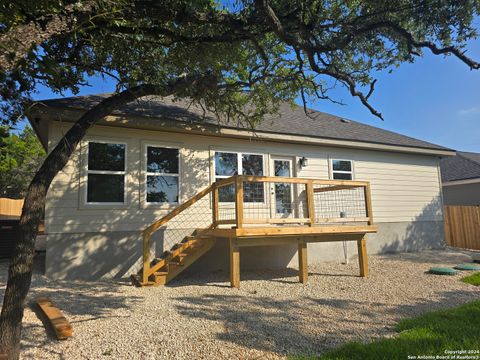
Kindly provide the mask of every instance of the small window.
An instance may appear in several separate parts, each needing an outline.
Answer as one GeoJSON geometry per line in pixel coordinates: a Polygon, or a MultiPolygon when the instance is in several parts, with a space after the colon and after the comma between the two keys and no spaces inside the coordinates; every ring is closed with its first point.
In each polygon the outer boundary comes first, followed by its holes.
{"type": "Polygon", "coordinates": [[[352,161],[350,160],[332,160],[332,177],[333,179],[344,180],[352,180],[353,178],[352,161]]]}
{"type": "Polygon", "coordinates": [[[98,142],[88,142],[87,187],[87,203],[124,203],[125,199],[125,169],[126,145],[122,144],[98,142]]]}
{"type": "Polygon", "coordinates": [[[152,146],[146,146],[146,203],[178,203],[179,197],[179,150],[174,148],[168,148],[152,146]]]}
{"type": "MultiPolygon", "coordinates": [[[[264,176],[264,164],[263,155],[255,154],[220,152],[215,152],[215,181],[223,178],[227,178],[238,174],[245,175],[264,176]]],[[[244,202],[249,203],[260,202],[264,202],[265,196],[263,183],[244,183],[244,202]]],[[[232,185],[221,187],[219,190],[219,202],[235,202],[235,187],[232,183],[232,185]]]]}

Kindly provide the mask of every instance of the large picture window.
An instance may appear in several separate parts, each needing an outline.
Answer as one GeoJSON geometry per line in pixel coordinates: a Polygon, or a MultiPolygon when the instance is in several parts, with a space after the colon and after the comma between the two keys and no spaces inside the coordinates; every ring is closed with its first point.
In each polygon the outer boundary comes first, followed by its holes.
{"type": "Polygon", "coordinates": [[[112,203],[116,204],[125,202],[126,148],[125,144],[101,142],[94,142],[92,141],[88,143],[87,185],[87,203],[112,203]]]}
{"type": "Polygon", "coordinates": [[[179,199],[179,150],[175,148],[171,148],[152,146],[146,146],[146,203],[178,203],[179,199]]]}
{"type": "Polygon", "coordinates": [[[344,180],[352,180],[353,178],[353,170],[352,161],[350,160],[338,160],[334,159],[331,161],[332,169],[332,177],[333,179],[344,180]]]}
{"type": "MultiPolygon", "coordinates": [[[[247,175],[264,176],[264,160],[263,155],[257,154],[222,152],[215,152],[215,181],[235,175],[247,175]]],[[[265,202],[265,197],[264,187],[263,183],[244,183],[244,202],[250,203],[265,202]]],[[[235,188],[233,184],[229,186],[221,187],[219,190],[219,202],[235,202],[235,188]]]]}

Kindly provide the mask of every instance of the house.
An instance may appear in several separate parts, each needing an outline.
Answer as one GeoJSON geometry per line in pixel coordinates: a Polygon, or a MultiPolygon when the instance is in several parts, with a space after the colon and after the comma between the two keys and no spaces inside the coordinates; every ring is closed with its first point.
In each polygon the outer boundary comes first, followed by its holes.
{"type": "Polygon", "coordinates": [[[445,205],[480,205],[480,153],[466,152],[457,152],[455,156],[446,158],[441,160],[440,164],[442,180],[443,198],[445,205]]]}
{"type": "MultiPolygon", "coordinates": [[[[309,262],[345,259],[359,253],[364,276],[366,271],[365,245],[369,253],[418,250],[443,247],[444,241],[439,160],[455,154],[452,150],[420,140],[313,110],[307,117],[302,108],[282,104],[277,115],[267,117],[254,131],[236,124],[222,124],[201,109],[171,98],[150,97],[122,107],[90,130],[61,173],[56,176],[48,193],[45,212],[45,225],[47,236],[46,275],[54,279],[67,278],[95,279],[103,277],[120,277],[135,273],[143,266],[143,282],[154,277],[159,281],[169,281],[168,273],[195,262],[187,271],[196,272],[230,268],[232,285],[238,284],[240,247],[249,244],[258,246],[241,248],[242,268],[279,268],[298,263],[301,269],[309,262]],[[158,256],[173,245],[173,249],[158,259],[151,259],[151,250],[158,256]]],[[[46,149],[51,150],[76,119],[88,109],[103,99],[105,94],[42,101],[29,113],[29,119],[46,149]]]]}

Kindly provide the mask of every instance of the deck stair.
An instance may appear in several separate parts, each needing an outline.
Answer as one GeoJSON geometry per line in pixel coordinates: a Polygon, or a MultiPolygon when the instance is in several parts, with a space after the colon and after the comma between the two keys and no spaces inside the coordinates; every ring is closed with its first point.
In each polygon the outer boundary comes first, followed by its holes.
{"type": "Polygon", "coordinates": [[[153,274],[149,276],[147,283],[141,283],[141,273],[136,275],[132,275],[131,279],[134,284],[138,286],[158,286],[167,284],[212,248],[215,242],[214,238],[210,236],[195,235],[185,237],[182,242],[175,244],[170,251],[166,251],[161,257],[156,257],[151,262],[149,267],[157,269],[153,274]]]}

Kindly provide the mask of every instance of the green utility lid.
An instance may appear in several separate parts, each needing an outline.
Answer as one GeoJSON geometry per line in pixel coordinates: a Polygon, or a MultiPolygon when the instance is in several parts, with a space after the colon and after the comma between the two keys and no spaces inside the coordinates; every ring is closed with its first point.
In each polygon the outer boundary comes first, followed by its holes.
{"type": "Polygon", "coordinates": [[[428,272],[432,274],[441,275],[456,275],[457,273],[457,271],[452,268],[444,267],[432,267],[428,272]]]}
{"type": "Polygon", "coordinates": [[[455,269],[460,270],[472,271],[476,270],[480,270],[480,265],[479,265],[472,263],[467,263],[463,264],[460,264],[456,266],[455,265],[455,269]]]}

